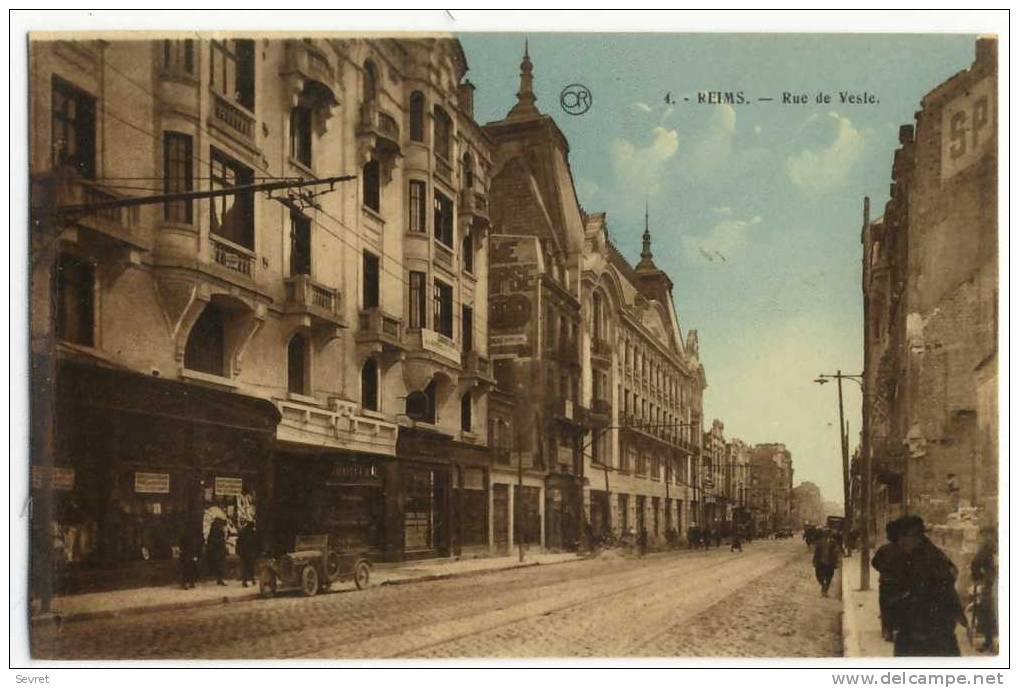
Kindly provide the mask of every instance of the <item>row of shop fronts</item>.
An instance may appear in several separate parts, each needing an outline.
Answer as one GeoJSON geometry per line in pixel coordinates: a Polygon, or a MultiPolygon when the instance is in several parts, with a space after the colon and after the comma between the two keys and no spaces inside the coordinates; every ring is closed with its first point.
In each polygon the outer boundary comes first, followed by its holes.
{"type": "Polygon", "coordinates": [[[52,466],[32,466],[34,553],[47,546],[57,591],[97,590],[165,582],[177,575],[182,533],[199,525],[206,537],[215,518],[225,521],[230,555],[242,524],[254,520],[266,553],[289,551],[298,535],[328,533],[337,547],[365,551],[378,561],[508,554],[515,545],[568,552],[583,546],[584,535],[646,531],[652,541],[663,541],[696,523],[697,504],[684,492],[654,496],[626,490],[607,492],[570,473],[520,472],[493,462],[485,446],[459,442],[432,430],[394,427],[395,456],[296,443],[284,433],[286,409],[270,401],[64,357],[57,365],[52,424],[52,466]]]}

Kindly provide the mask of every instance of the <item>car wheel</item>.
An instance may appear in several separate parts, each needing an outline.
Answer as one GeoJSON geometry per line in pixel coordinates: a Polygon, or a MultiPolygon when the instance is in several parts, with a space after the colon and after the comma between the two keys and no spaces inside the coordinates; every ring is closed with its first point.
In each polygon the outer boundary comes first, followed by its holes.
{"type": "Polygon", "coordinates": [[[319,586],[319,576],[314,566],[307,566],[302,570],[301,577],[301,587],[302,591],[305,596],[313,596],[318,592],[319,586]]]}
{"type": "Polygon", "coordinates": [[[277,579],[274,573],[270,573],[259,579],[259,590],[261,595],[266,598],[271,597],[277,592],[277,579]]]}
{"type": "Polygon", "coordinates": [[[354,572],[354,581],[356,586],[360,591],[368,587],[370,579],[370,568],[368,563],[362,560],[356,564],[354,572]]]}

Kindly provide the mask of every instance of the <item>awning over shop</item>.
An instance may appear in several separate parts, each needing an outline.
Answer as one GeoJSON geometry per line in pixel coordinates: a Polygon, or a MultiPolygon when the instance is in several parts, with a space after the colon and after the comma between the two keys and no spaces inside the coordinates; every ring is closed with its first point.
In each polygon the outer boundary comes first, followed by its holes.
{"type": "Polygon", "coordinates": [[[145,375],[129,370],[103,366],[71,359],[60,359],[57,364],[56,403],[58,407],[75,406],[137,415],[140,423],[147,416],[274,436],[280,416],[274,404],[267,400],[182,382],[145,375]]]}
{"type": "Polygon", "coordinates": [[[418,459],[442,463],[457,463],[488,466],[491,461],[488,447],[455,441],[448,435],[419,428],[409,428],[401,427],[397,442],[397,457],[402,458],[418,459]]]}

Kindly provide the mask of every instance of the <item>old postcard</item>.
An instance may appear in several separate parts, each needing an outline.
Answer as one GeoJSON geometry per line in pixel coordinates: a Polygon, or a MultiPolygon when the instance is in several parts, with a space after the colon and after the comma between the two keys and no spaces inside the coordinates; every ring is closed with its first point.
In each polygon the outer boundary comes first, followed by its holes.
{"type": "Polygon", "coordinates": [[[972,32],[848,33],[450,31],[353,33],[326,15],[301,31],[31,32],[27,60],[29,225],[10,227],[29,244],[31,446],[11,459],[26,465],[25,517],[27,597],[11,610],[27,615],[32,660],[672,658],[998,657],[999,36],[972,32]]]}

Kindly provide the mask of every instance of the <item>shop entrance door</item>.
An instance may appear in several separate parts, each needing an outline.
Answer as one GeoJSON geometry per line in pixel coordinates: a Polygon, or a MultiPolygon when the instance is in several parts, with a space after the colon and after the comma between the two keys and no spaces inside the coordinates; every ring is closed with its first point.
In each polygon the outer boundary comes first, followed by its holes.
{"type": "Polygon", "coordinates": [[[449,526],[447,514],[450,506],[449,495],[449,475],[447,471],[433,469],[407,468],[404,474],[404,540],[405,552],[409,554],[437,554],[441,556],[448,556],[449,548],[449,526]]]}
{"type": "Polygon", "coordinates": [[[645,496],[639,494],[636,498],[636,517],[637,533],[638,535],[646,530],[645,496]]]}
{"type": "Polygon", "coordinates": [[[501,554],[509,554],[509,495],[508,484],[492,484],[493,512],[493,538],[496,551],[501,554]]]}

